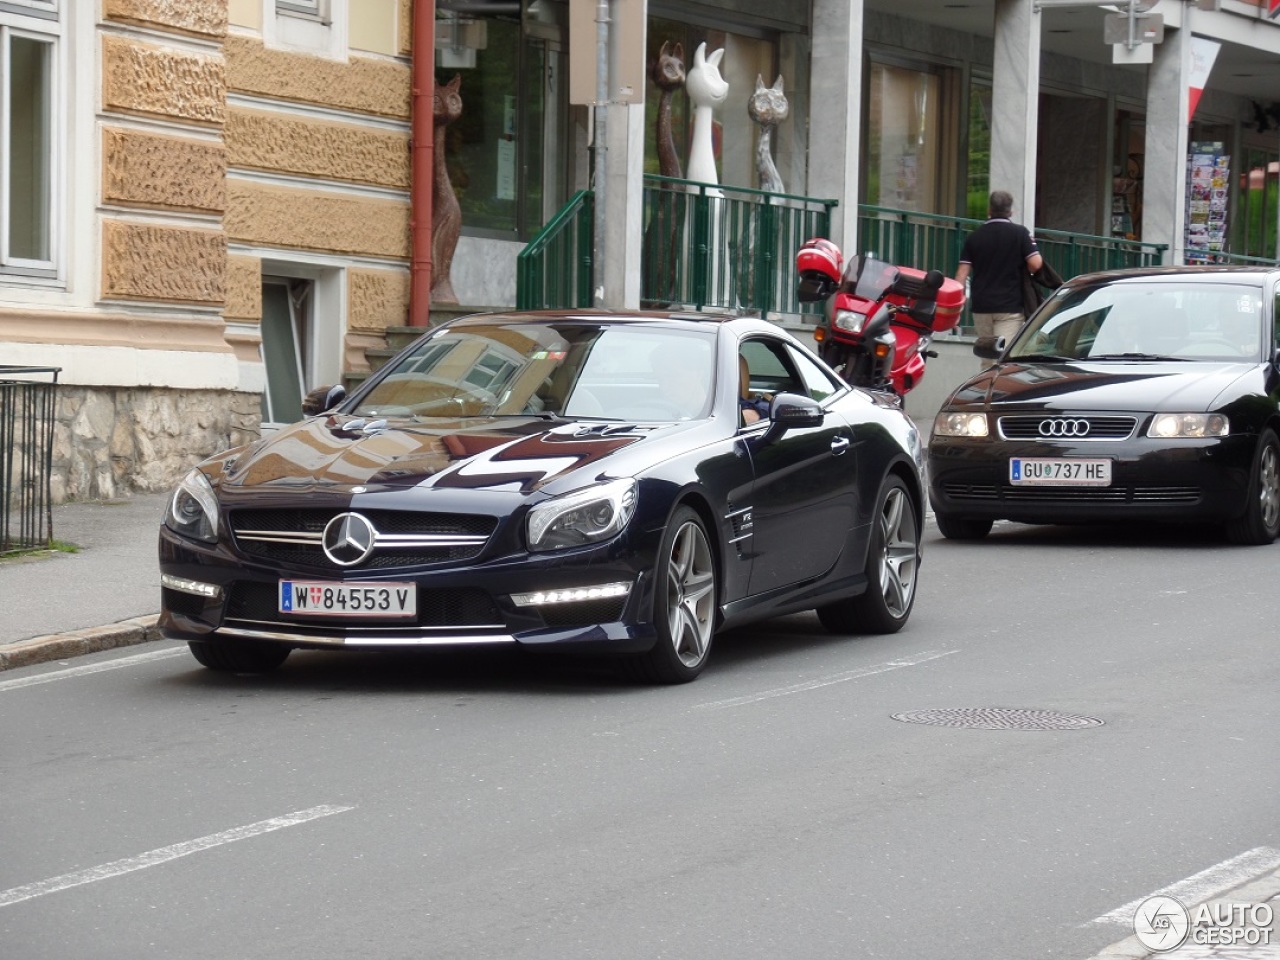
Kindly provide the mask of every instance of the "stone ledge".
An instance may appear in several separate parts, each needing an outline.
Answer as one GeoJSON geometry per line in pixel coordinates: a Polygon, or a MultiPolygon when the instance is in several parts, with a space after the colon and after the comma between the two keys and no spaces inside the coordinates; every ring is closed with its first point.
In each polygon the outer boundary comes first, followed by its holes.
{"type": "Polygon", "coordinates": [[[153,614],[103,626],[32,638],[0,646],[0,671],[163,639],[157,626],[158,615],[153,614]]]}

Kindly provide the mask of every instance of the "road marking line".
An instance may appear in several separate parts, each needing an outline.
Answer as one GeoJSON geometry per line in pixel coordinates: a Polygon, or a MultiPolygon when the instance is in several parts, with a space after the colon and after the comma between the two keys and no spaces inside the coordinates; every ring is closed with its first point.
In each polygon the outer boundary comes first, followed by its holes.
{"type": "Polygon", "coordinates": [[[1204,902],[1280,865],[1280,849],[1268,847],[1257,847],[1115,909],[1094,919],[1094,923],[1132,924],[1136,908],[1152,896],[1171,896],[1189,906],[1204,902]]]}
{"type": "Polygon", "coordinates": [[[0,692],[91,674],[127,667],[143,662],[178,656],[187,652],[187,648],[184,646],[128,656],[117,659],[79,666],[11,680],[0,681],[0,692]]]}
{"type": "Polygon", "coordinates": [[[229,843],[355,809],[351,806],[322,805],[147,852],[135,857],[120,860],[0,892],[0,908],[76,886],[111,878],[127,873],[151,867],[191,854],[229,843]]]}
{"type": "Polygon", "coordinates": [[[785,687],[776,688],[745,696],[698,704],[693,709],[717,709],[739,706],[816,689],[924,663],[960,652],[956,650],[941,651],[926,651],[914,656],[824,677],[785,687]]]}

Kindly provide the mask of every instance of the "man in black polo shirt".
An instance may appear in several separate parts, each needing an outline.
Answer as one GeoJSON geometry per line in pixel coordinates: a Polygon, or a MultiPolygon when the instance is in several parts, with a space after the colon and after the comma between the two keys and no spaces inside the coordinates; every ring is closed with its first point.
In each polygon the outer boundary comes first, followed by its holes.
{"type": "Polygon", "coordinates": [[[965,239],[955,277],[962,284],[971,277],[970,297],[973,320],[978,336],[1001,336],[1010,341],[1025,321],[1023,293],[1024,277],[1040,269],[1043,261],[1029,230],[1011,220],[1013,198],[1007,191],[998,190],[991,193],[989,200],[989,219],[965,239]]]}

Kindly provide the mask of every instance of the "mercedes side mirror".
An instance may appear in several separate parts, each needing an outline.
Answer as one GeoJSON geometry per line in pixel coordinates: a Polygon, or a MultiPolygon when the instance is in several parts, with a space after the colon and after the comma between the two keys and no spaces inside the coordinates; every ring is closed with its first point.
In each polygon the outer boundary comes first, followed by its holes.
{"type": "Polygon", "coordinates": [[[313,389],[306,394],[302,403],[302,411],[305,416],[314,416],[329,410],[343,401],[346,397],[346,389],[340,385],[322,386],[313,389]]]}
{"type": "Polygon", "coordinates": [[[988,359],[999,359],[1003,354],[1007,345],[1004,337],[990,336],[977,338],[971,351],[978,357],[988,359]]]}
{"type": "Polygon", "coordinates": [[[788,393],[778,393],[771,403],[769,426],[759,440],[761,446],[771,443],[791,429],[818,427],[824,423],[825,412],[818,402],[806,396],[788,393]]]}

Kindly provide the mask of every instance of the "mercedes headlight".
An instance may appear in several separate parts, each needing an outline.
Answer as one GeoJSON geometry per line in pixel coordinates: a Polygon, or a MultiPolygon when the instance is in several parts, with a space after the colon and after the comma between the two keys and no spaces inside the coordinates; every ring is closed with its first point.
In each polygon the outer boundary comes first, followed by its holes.
{"type": "Polygon", "coordinates": [[[983,413],[959,413],[942,411],[935,417],[933,432],[935,436],[971,438],[984,438],[989,436],[987,416],[983,413]]]}
{"type": "Polygon", "coordinates": [[[1147,432],[1148,437],[1165,439],[1178,438],[1203,438],[1226,437],[1230,431],[1227,417],[1221,414],[1189,413],[1161,413],[1154,417],[1147,432]]]}
{"type": "Polygon", "coordinates": [[[854,333],[861,333],[867,319],[866,315],[860,312],[845,310],[836,310],[834,317],[834,324],[837,328],[854,333]]]}
{"type": "Polygon", "coordinates": [[[625,478],[608,481],[549,500],[532,508],[527,517],[528,542],[530,551],[544,551],[568,548],[607,540],[623,530],[635,512],[637,485],[635,479],[625,478]]]}
{"type": "Polygon", "coordinates": [[[199,469],[193,469],[179,485],[170,502],[165,518],[166,525],[177,534],[193,539],[212,543],[217,541],[219,522],[219,508],[216,496],[209,481],[199,469]]]}

